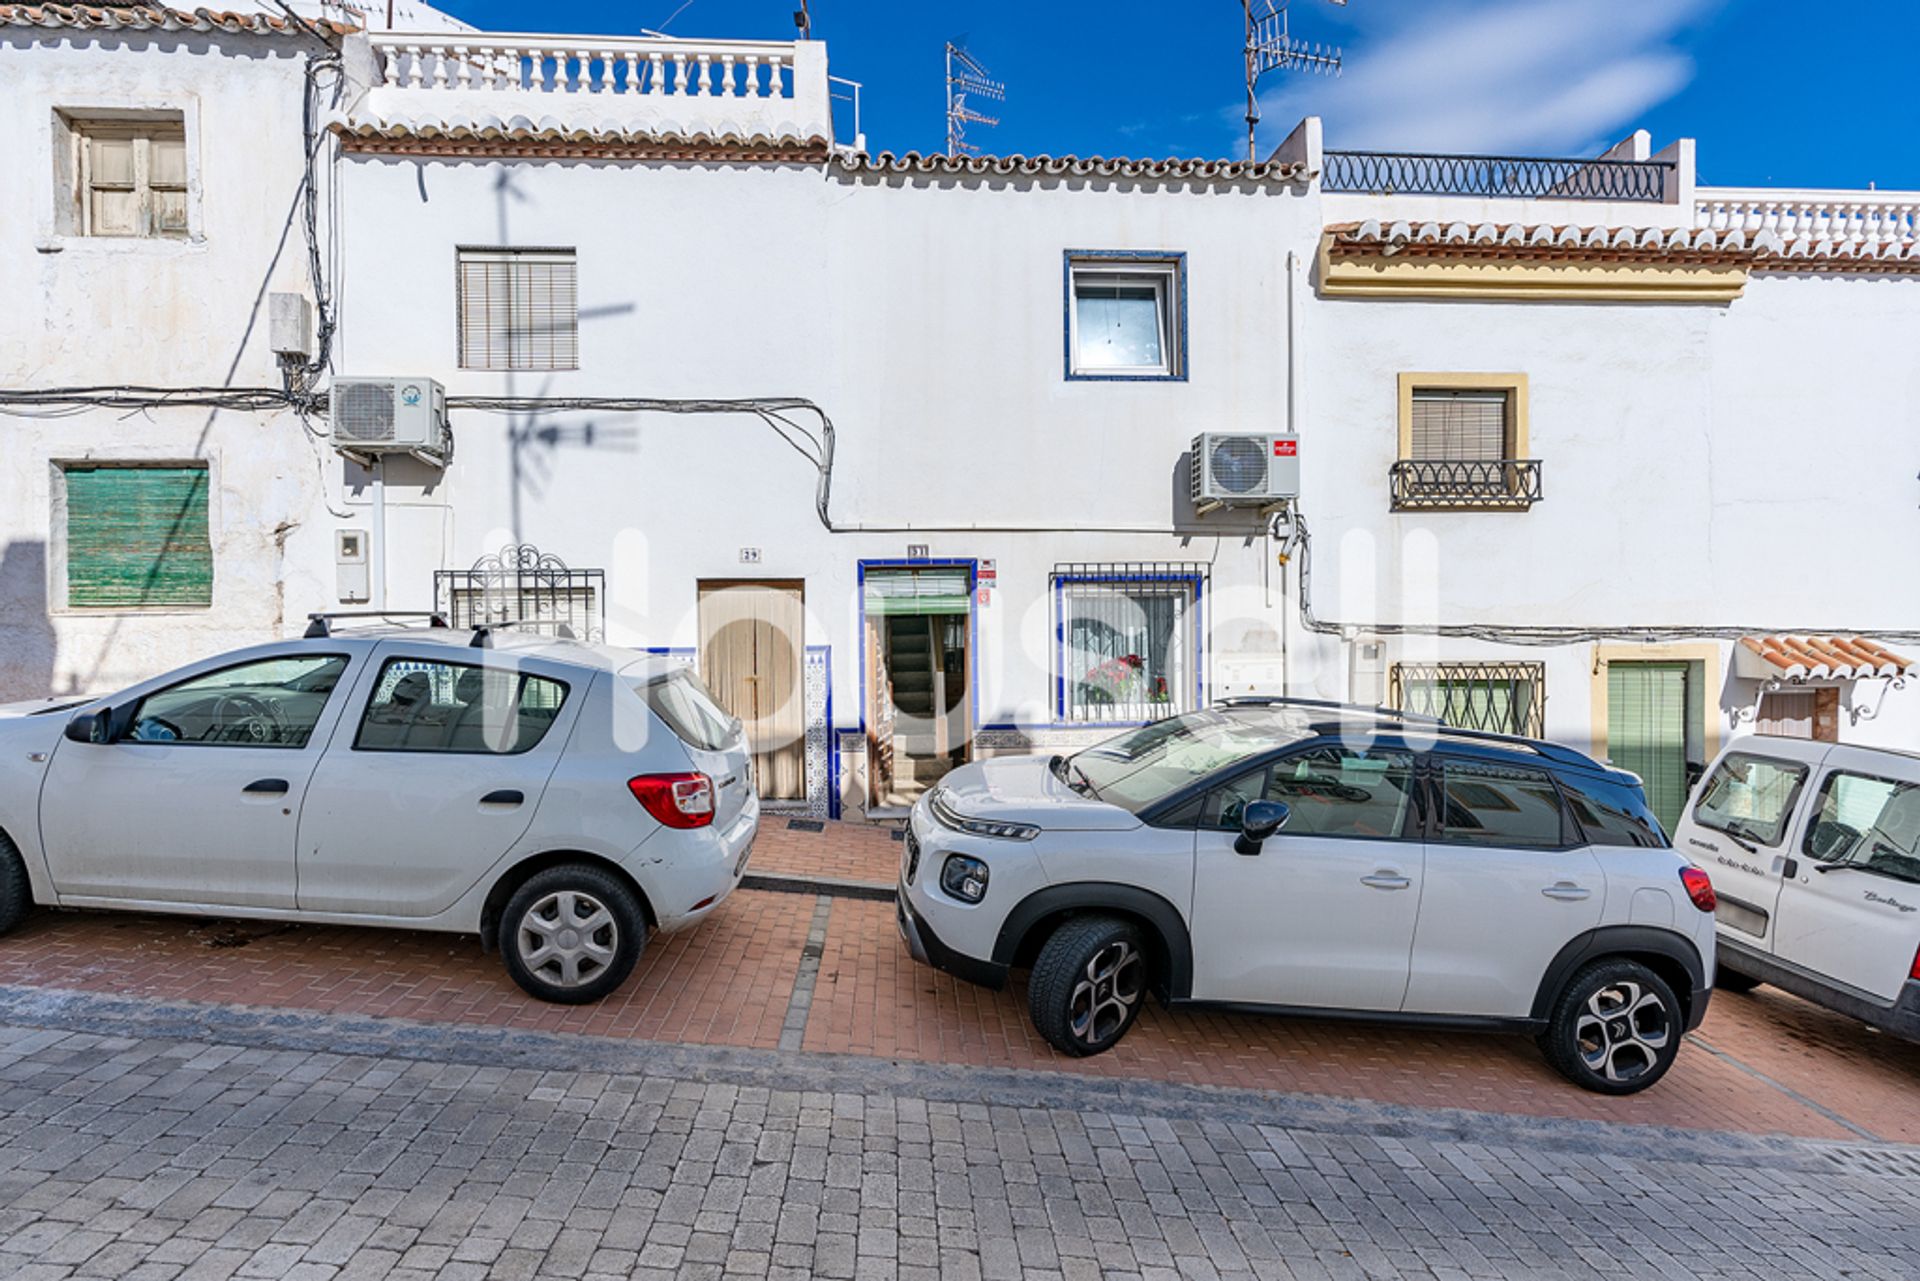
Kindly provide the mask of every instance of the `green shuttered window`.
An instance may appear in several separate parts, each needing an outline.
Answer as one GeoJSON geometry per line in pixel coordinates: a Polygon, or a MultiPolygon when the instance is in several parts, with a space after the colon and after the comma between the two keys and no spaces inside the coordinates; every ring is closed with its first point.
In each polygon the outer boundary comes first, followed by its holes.
{"type": "Polygon", "coordinates": [[[67,605],[74,608],[130,608],[211,605],[212,565],[208,511],[208,473],[205,467],[71,466],[65,469],[67,605]]]}

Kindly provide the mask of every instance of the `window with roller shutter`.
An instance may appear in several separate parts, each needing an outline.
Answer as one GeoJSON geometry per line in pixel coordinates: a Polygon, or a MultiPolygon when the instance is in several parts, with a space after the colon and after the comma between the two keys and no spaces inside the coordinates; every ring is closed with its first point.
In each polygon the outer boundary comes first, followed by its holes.
{"type": "Polygon", "coordinates": [[[213,572],[209,528],[209,475],[205,465],[156,465],[71,464],[62,468],[65,496],[66,605],[70,608],[124,609],[211,606],[213,572]]]}
{"type": "Polygon", "coordinates": [[[457,258],[460,368],[484,370],[569,370],[578,368],[577,260],[572,249],[460,249],[457,258]]]}
{"type": "Polygon", "coordinates": [[[72,119],[67,122],[74,146],[75,201],[74,228],[82,235],[97,237],[184,239],[190,234],[185,119],[176,112],[147,117],[103,119],[72,119]]]}

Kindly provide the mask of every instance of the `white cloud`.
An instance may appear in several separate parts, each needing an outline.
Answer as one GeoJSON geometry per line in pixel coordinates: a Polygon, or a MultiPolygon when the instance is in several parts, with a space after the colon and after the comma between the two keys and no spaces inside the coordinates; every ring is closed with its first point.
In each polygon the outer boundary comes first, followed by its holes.
{"type": "MultiPolygon", "coordinates": [[[[1494,3],[1424,3],[1413,23],[1370,33],[1364,27],[1346,51],[1344,75],[1331,79],[1278,71],[1281,83],[1262,94],[1262,144],[1270,147],[1306,114],[1323,116],[1329,145],[1399,150],[1486,152],[1579,152],[1615,141],[1637,125],[1639,115],[1685,87],[1695,71],[1690,57],[1672,45],[1673,37],[1722,0],[1498,0],[1494,3]]],[[[1296,35],[1307,36],[1307,6],[1295,5],[1296,35]]]]}

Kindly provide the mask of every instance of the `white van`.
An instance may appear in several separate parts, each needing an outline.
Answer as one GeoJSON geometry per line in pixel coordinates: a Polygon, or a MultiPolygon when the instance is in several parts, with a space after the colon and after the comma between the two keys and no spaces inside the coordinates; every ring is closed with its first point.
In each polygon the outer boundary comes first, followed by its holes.
{"type": "Polygon", "coordinates": [[[1675,834],[1675,848],[1709,870],[1717,892],[1718,986],[1737,993],[1765,982],[1909,1040],[1920,1041],[1920,754],[1798,739],[1756,736],[1737,739],[1724,750],[1697,791],[1675,834]]]}

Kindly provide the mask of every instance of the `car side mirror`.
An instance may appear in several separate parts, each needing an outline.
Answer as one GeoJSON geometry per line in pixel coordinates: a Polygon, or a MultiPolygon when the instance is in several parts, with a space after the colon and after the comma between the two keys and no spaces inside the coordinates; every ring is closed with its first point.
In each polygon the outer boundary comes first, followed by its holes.
{"type": "Polygon", "coordinates": [[[65,739],[79,743],[102,744],[110,742],[110,712],[103,710],[94,712],[82,712],[71,718],[65,728],[65,739]]]}
{"type": "Polygon", "coordinates": [[[1250,801],[1243,807],[1240,834],[1235,843],[1235,852],[1244,855],[1257,855],[1265,842],[1283,827],[1290,816],[1290,807],[1282,802],[1262,800],[1250,801]]]}

